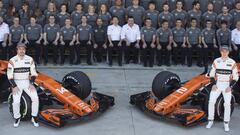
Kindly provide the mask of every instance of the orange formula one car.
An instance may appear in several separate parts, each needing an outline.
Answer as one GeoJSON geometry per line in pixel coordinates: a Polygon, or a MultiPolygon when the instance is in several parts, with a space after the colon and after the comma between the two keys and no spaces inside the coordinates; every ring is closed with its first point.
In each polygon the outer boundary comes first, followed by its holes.
{"type": "MultiPolygon", "coordinates": [[[[207,72],[207,68],[205,72],[199,75],[186,82],[181,83],[179,76],[171,72],[167,71],[160,72],[154,79],[152,85],[152,91],[149,91],[133,95],[131,95],[130,100],[130,104],[137,106],[140,110],[157,118],[169,119],[180,123],[186,126],[191,126],[199,124],[207,120],[208,105],[208,101],[211,89],[213,84],[211,84],[207,72]]],[[[224,102],[222,94],[217,100],[215,107],[215,118],[218,120],[223,120],[224,108],[223,104],[224,102]]],[[[234,88],[233,97],[231,103],[231,114],[233,111],[235,102],[240,103],[240,81],[238,81],[234,88]]],[[[240,69],[239,63],[237,68],[240,69]]]]}
{"type": "MultiPolygon", "coordinates": [[[[38,92],[40,102],[39,121],[44,123],[50,125],[57,127],[61,127],[65,125],[68,121],[84,120],[89,118],[93,118],[99,114],[103,113],[105,111],[110,107],[114,105],[114,98],[110,96],[95,92],[90,93],[92,89],[90,80],[87,75],[80,71],[76,71],[68,74],[63,78],[62,83],[57,81],[51,77],[42,73],[37,73],[39,74],[35,82],[35,86],[38,92]]],[[[8,101],[10,113],[12,114],[12,95],[10,91],[10,85],[8,81],[6,73],[7,69],[8,61],[0,61],[0,102],[8,101]]],[[[31,100],[26,93],[23,92],[21,100],[21,111],[22,119],[26,120],[31,118],[31,100]]]]}

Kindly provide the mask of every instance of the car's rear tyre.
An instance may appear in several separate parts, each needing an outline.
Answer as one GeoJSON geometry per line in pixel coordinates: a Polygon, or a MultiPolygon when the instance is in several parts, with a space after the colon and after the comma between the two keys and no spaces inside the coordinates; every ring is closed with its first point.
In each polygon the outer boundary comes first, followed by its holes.
{"type": "Polygon", "coordinates": [[[87,98],[90,95],[92,88],[91,82],[88,76],[84,73],[80,71],[75,71],[70,73],[65,76],[64,77],[62,81],[63,87],[69,90],[74,94],[80,98],[83,99],[87,98]]]}
{"type": "Polygon", "coordinates": [[[181,85],[181,81],[178,75],[175,74],[171,72],[167,71],[163,71],[161,72],[155,76],[155,77],[152,84],[152,91],[156,97],[160,100],[161,100],[170,94],[175,90],[179,88],[181,85]]]}
{"type": "MultiPolygon", "coordinates": [[[[28,120],[32,117],[31,112],[32,112],[31,107],[32,102],[30,97],[23,91],[21,98],[20,107],[20,112],[22,121],[23,120],[28,120]]],[[[9,96],[8,101],[9,110],[11,115],[13,116],[13,107],[12,102],[13,104],[13,99],[12,92],[9,96]]]]}

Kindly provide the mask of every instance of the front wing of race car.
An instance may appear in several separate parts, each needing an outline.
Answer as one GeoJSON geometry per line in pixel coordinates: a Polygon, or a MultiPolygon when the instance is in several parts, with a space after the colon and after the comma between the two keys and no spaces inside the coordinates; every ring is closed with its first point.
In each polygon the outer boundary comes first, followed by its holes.
{"type": "Polygon", "coordinates": [[[65,104],[64,108],[60,109],[47,109],[40,112],[39,121],[45,124],[56,127],[63,127],[66,123],[92,119],[95,118],[100,115],[107,110],[107,109],[115,104],[114,101],[114,97],[95,92],[92,93],[92,98],[87,102],[90,106],[93,111],[92,113],[89,113],[83,116],[78,115],[69,110],[67,106],[65,104]]]}
{"type": "Polygon", "coordinates": [[[173,112],[170,113],[165,115],[158,113],[154,111],[154,107],[156,106],[156,100],[153,96],[152,92],[148,91],[147,92],[139,93],[140,94],[131,95],[130,100],[130,104],[137,106],[141,111],[155,118],[171,120],[172,121],[176,121],[185,126],[193,126],[202,123],[206,121],[205,113],[202,110],[190,108],[184,108],[176,107],[173,112]]]}

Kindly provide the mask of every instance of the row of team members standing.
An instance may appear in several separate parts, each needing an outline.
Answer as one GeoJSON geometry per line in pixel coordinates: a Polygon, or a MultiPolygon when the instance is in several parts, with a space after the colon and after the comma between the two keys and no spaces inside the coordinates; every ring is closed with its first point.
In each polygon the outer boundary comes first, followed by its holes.
{"type": "MultiPolygon", "coordinates": [[[[130,56],[133,56],[133,62],[138,63],[138,52],[142,49],[143,60],[144,66],[147,66],[147,61],[149,61],[149,65],[153,67],[154,61],[154,56],[155,50],[157,55],[157,62],[160,67],[163,64],[169,66],[171,61],[171,54],[173,54],[172,61],[175,64],[185,64],[185,57],[187,57],[187,62],[188,66],[192,65],[193,54],[197,54],[198,58],[197,63],[198,66],[207,65],[209,54],[213,54],[213,58],[218,56],[218,46],[227,45],[232,49],[234,59],[239,60],[238,52],[239,50],[239,36],[240,22],[237,22],[236,28],[231,32],[227,27],[227,21],[221,21],[221,28],[216,31],[212,28],[213,26],[210,20],[206,20],[206,28],[201,31],[197,26],[197,19],[192,18],[190,28],[184,29],[182,20],[178,19],[176,22],[176,26],[172,29],[169,28],[169,23],[166,19],[162,23],[162,27],[156,30],[152,25],[152,22],[150,18],[145,18],[145,26],[140,29],[138,25],[134,23],[134,18],[130,16],[128,19],[128,23],[122,27],[120,26],[118,17],[112,17],[112,23],[114,23],[106,28],[103,25],[103,20],[99,17],[96,22],[97,26],[93,28],[92,26],[87,23],[87,17],[82,15],[81,24],[76,27],[72,26],[72,22],[69,17],[65,21],[65,26],[61,27],[55,23],[55,16],[49,16],[49,23],[45,25],[43,29],[40,25],[36,23],[36,17],[30,17],[30,24],[28,24],[24,27],[19,24],[19,17],[14,17],[14,23],[6,33],[9,33],[8,44],[10,58],[14,55],[17,43],[24,43],[36,51],[35,59],[36,63],[40,64],[41,54],[43,54],[43,61],[46,65],[48,62],[48,58],[49,50],[52,50],[53,54],[53,61],[56,65],[58,62],[58,55],[60,50],[60,64],[64,64],[65,58],[65,50],[69,48],[70,54],[70,64],[81,64],[81,48],[84,47],[87,51],[87,64],[92,65],[91,56],[92,51],[95,55],[98,62],[102,62],[102,55],[108,51],[109,57],[109,64],[112,65],[112,52],[116,47],[118,56],[118,64],[122,66],[122,55],[125,51],[126,61],[127,65],[131,60],[130,56]],[[113,46],[113,43],[118,45],[113,46]],[[76,53],[77,58],[74,57],[76,53]],[[116,40],[117,42],[112,42],[116,40]]],[[[7,43],[6,38],[2,45],[2,46],[7,43]]],[[[8,26],[4,23],[2,27],[5,25],[5,30],[8,26]]]]}
{"type": "Polygon", "coordinates": [[[48,19],[50,15],[54,15],[58,21],[57,21],[60,26],[64,26],[65,19],[71,17],[73,21],[73,24],[75,27],[80,24],[80,19],[82,15],[86,15],[88,18],[88,22],[91,26],[95,26],[96,18],[102,18],[104,24],[102,25],[107,26],[112,16],[117,16],[119,20],[122,27],[126,21],[126,16],[133,16],[136,24],[137,24],[141,27],[144,23],[143,24],[143,20],[147,18],[151,18],[153,25],[153,27],[158,28],[161,24],[163,20],[168,20],[170,24],[169,26],[173,28],[177,19],[181,19],[183,22],[183,26],[189,27],[190,25],[189,21],[193,18],[197,18],[197,26],[203,28],[205,27],[206,21],[210,19],[213,23],[214,27],[220,27],[220,23],[223,19],[228,22],[228,28],[234,28],[236,23],[240,18],[239,12],[240,8],[240,2],[237,0],[198,0],[186,0],[188,1],[180,0],[162,0],[161,4],[159,4],[159,1],[149,0],[144,1],[134,0],[130,0],[131,4],[126,4],[128,5],[125,9],[123,0],[116,0],[115,2],[101,1],[97,2],[91,1],[81,1],[75,2],[71,4],[63,0],[59,3],[58,1],[49,1],[47,4],[46,9],[41,9],[41,6],[35,8],[31,3],[25,3],[21,4],[20,9],[15,5],[5,8],[5,3],[1,0],[0,3],[0,17],[1,15],[10,26],[12,23],[12,15],[18,14],[20,18],[20,24],[24,26],[29,23],[29,18],[33,15],[37,16],[37,22],[43,26],[48,23],[48,19]],[[76,10],[72,10],[72,7],[68,7],[74,5],[76,10]]]}

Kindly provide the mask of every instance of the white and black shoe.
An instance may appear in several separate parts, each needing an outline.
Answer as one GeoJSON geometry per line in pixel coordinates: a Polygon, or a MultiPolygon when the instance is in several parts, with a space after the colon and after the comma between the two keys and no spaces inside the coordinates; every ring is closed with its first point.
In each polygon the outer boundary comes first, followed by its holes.
{"type": "Polygon", "coordinates": [[[207,125],[206,126],[207,129],[210,129],[213,125],[213,121],[211,120],[209,120],[207,125]]]}
{"type": "Polygon", "coordinates": [[[230,130],[229,127],[229,122],[224,122],[224,131],[227,132],[230,130]]]}
{"type": "Polygon", "coordinates": [[[14,128],[20,127],[19,126],[21,119],[19,118],[17,120],[16,118],[14,124],[14,128]]]}
{"type": "Polygon", "coordinates": [[[36,117],[32,117],[32,120],[31,120],[34,126],[35,127],[39,127],[38,120],[38,118],[36,117]]]}

